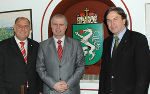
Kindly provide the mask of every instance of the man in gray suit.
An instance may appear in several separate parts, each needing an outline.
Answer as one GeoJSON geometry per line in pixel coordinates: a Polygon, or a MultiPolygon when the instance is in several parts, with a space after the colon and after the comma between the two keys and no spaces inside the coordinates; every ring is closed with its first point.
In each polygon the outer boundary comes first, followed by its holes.
{"type": "Polygon", "coordinates": [[[56,14],[58,15],[53,16],[51,22],[51,26],[53,34],[53,37],[50,38],[40,43],[40,45],[37,58],[37,66],[36,64],[37,71],[44,83],[43,90],[43,94],[80,94],[80,89],[79,82],[85,68],[85,57],[84,57],[82,48],[80,43],[81,42],[76,39],[75,39],[65,36],[65,34],[67,27],[67,20],[65,16],[60,14],[56,14]],[[60,43],[57,42],[59,41],[60,43]]]}

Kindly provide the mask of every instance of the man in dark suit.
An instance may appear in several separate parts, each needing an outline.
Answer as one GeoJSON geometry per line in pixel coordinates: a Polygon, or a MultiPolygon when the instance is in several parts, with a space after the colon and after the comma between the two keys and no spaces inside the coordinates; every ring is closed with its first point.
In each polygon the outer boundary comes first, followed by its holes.
{"type": "Polygon", "coordinates": [[[29,36],[30,32],[30,22],[27,18],[23,17],[18,17],[15,22],[14,29],[15,36],[12,37],[8,39],[4,40],[0,42],[0,83],[0,94],[21,94],[21,86],[23,91],[22,93],[25,92],[25,94],[43,94],[41,93],[42,89],[42,83],[36,71],[36,59],[37,55],[38,47],[39,44],[35,41],[31,39],[27,38],[29,36]],[[19,43],[23,43],[23,45],[21,44],[19,43]]]}
{"type": "Polygon", "coordinates": [[[143,35],[137,32],[131,31],[127,29],[127,18],[125,12],[119,7],[112,7],[107,10],[104,16],[104,18],[109,30],[113,33],[113,35],[104,40],[103,53],[102,57],[102,61],[99,84],[99,94],[148,94],[149,77],[150,73],[149,69],[150,65],[150,53],[146,37],[143,35]]]}
{"type": "Polygon", "coordinates": [[[53,35],[54,36],[40,43],[37,59],[37,71],[39,74],[44,83],[43,90],[43,94],[80,94],[80,85],[79,87],[80,79],[81,77],[85,68],[85,59],[84,57],[82,48],[79,40],[75,39],[65,36],[65,34],[67,27],[67,20],[65,16],[60,14],[54,15],[51,21],[51,24],[53,35]]]}

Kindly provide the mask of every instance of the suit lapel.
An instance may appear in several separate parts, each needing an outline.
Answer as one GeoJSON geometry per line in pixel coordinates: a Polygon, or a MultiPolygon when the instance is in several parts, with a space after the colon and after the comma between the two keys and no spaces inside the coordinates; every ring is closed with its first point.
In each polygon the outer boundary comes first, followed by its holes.
{"type": "Polygon", "coordinates": [[[115,53],[114,56],[123,52],[124,49],[127,45],[129,37],[129,32],[131,31],[127,30],[121,40],[118,46],[118,48],[117,48],[115,53]]]}
{"type": "MultiPolygon", "coordinates": [[[[56,55],[56,58],[57,58],[58,62],[60,62],[59,57],[58,57],[57,49],[56,48],[55,42],[53,37],[52,38],[49,38],[49,43],[48,43],[49,46],[48,46],[48,49],[47,50],[51,49],[54,50],[54,53],[51,54],[56,55]]],[[[60,63],[59,64],[60,64],[60,63]]]]}
{"type": "Polygon", "coordinates": [[[70,51],[71,47],[70,46],[71,44],[67,36],[65,36],[64,44],[63,49],[63,53],[62,57],[61,62],[60,62],[57,51],[55,43],[53,38],[50,38],[49,41],[49,45],[48,43],[49,47],[48,49],[54,49],[55,52],[54,53],[56,56],[59,63],[60,64],[62,64],[68,54],[71,50],[70,51]]]}
{"type": "Polygon", "coordinates": [[[27,65],[29,69],[30,65],[32,65],[31,62],[32,64],[31,60],[32,61],[33,47],[33,46],[32,42],[28,39],[28,46],[27,50],[28,48],[27,55],[27,65]]]}
{"type": "Polygon", "coordinates": [[[66,35],[64,42],[63,52],[62,59],[62,63],[68,54],[70,52],[68,51],[72,51],[69,49],[73,48],[71,46],[70,48],[71,44],[67,36],[66,35]]]}
{"type": "MultiPolygon", "coordinates": [[[[12,49],[13,52],[14,50],[18,58],[19,56],[23,61],[24,59],[24,58],[20,50],[20,48],[19,48],[17,43],[16,42],[15,38],[13,37],[12,36],[11,40],[10,44],[11,43],[10,45],[12,49]]],[[[25,61],[24,60],[24,62],[25,62],[25,61]]],[[[19,63],[20,63],[20,62],[19,61],[19,63]]]]}

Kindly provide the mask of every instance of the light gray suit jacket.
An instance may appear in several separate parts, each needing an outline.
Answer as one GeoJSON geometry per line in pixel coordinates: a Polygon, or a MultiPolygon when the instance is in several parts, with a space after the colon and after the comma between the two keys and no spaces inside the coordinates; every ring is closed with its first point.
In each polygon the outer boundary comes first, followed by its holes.
{"type": "Polygon", "coordinates": [[[57,50],[53,38],[50,38],[45,41],[41,42],[40,45],[37,58],[37,66],[36,64],[37,71],[44,83],[43,90],[43,94],[59,94],[61,93],[56,92],[53,88],[56,82],[63,81],[65,81],[69,87],[69,89],[61,94],[75,94],[80,94],[80,86],[79,88],[80,79],[82,75],[85,68],[85,57],[84,57],[82,48],[80,43],[81,42],[76,39],[70,38],[66,36],[65,38],[63,50],[63,53],[61,63],[57,54],[57,50]]]}

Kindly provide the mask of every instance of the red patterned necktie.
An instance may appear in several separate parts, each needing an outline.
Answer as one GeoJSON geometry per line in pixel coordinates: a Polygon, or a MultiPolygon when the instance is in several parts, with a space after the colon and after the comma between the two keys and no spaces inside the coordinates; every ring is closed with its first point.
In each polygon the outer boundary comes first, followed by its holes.
{"type": "Polygon", "coordinates": [[[62,57],[63,51],[61,43],[63,41],[59,40],[58,40],[57,44],[58,42],[58,49],[57,50],[58,56],[60,60],[60,62],[62,57]]]}
{"type": "Polygon", "coordinates": [[[24,42],[20,42],[21,46],[20,50],[21,50],[23,56],[26,64],[27,64],[27,58],[26,51],[24,47],[24,42]]]}

